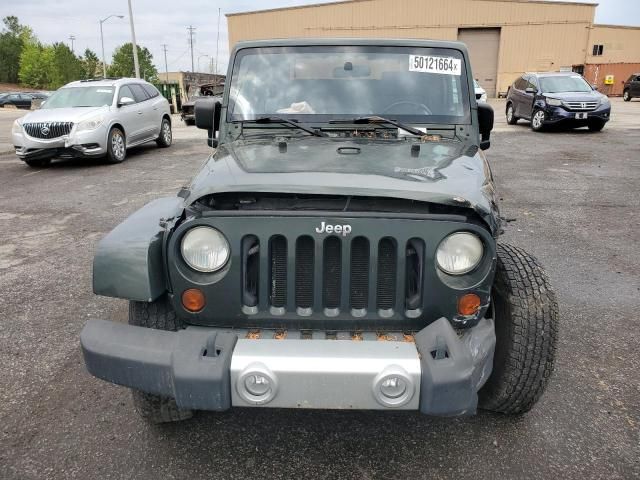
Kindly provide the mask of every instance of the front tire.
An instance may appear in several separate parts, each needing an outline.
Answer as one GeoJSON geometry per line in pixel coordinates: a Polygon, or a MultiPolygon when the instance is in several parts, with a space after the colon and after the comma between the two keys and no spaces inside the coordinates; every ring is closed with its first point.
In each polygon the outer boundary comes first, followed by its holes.
{"type": "Polygon", "coordinates": [[[124,133],[119,127],[113,127],[109,132],[107,139],[107,162],[113,164],[122,163],[126,158],[126,138],[124,133]]]}
{"type": "Polygon", "coordinates": [[[162,120],[160,132],[159,136],[156,140],[158,147],[163,148],[168,148],[172,143],[172,132],[170,120],[165,117],[162,120]]]}
{"type": "Polygon", "coordinates": [[[631,101],[632,97],[629,90],[625,90],[623,93],[623,99],[626,103],[627,102],[631,101]]]}
{"type": "Polygon", "coordinates": [[[506,119],[508,124],[511,125],[516,125],[519,119],[515,115],[515,111],[512,104],[510,102],[507,106],[506,111],[506,119]]]}
{"type": "Polygon", "coordinates": [[[24,160],[24,161],[29,167],[34,168],[45,168],[49,166],[50,166],[51,162],[52,159],[48,158],[49,159],[36,159],[24,160]]]}
{"type": "Polygon", "coordinates": [[[554,368],[558,323],[558,308],[556,298],[546,274],[535,258],[519,248],[500,243],[497,247],[498,262],[493,292],[493,309],[496,333],[496,344],[493,373],[479,393],[479,406],[484,409],[507,414],[521,414],[530,410],[543,394],[554,368]]]}
{"type": "MultiPolygon", "coordinates": [[[[152,303],[131,301],[129,305],[129,324],[142,327],[168,331],[176,331],[182,327],[181,323],[167,297],[163,296],[152,303]]],[[[186,420],[193,416],[193,411],[180,409],[176,404],[175,399],[151,394],[132,389],[132,395],[135,409],[140,416],[149,422],[156,424],[186,420]]]]}
{"type": "Polygon", "coordinates": [[[540,132],[544,130],[544,123],[546,116],[544,111],[539,109],[535,109],[533,113],[531,120],[531,126],[532,130],[536,132],[540,132]]]}

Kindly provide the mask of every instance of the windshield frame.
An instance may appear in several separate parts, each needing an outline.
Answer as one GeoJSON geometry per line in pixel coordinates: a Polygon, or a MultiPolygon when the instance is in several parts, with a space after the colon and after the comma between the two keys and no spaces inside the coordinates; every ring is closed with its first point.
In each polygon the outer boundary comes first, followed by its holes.
{"type": "Polygon", "coordinates": [[[112,106],[118,89],[115,85],[73,85],[75,86],[63,87],[54,92],[47,98],[45,103],[39,108],[44,109],[74,108],[100,108],[106,106],[112,106]],[[52,106],[52,100],[55,100],[56,96],[65,94],[68,90],[91,89],[97,90],[101,88],[112,90],[111,99],[109,103],[103,103],[100,105],[74,105],[56,106],[52,106]]]}
{"type": "MultiPolygon", "coordinates": [[[[266,54],[289,54],[337,52],[342,53],[399,53],[409,55],[422,55],[443,56],[444,51],[455,52],[455,57],[460,59],[462,68],[459,82],[461,90],[459,97],[462,103],[462,110],[464,114],[460,116],[391,114],[373,113],[377,116],[384,116],[406,124],[417,125],[472,125],[472,109],[471,92],[475,96],[475,90],[470,91],[469,80],[469,73],[466,62],[467,58],[464,51],[451,46],[437,45],[413,45],[409,44],[387,45],[353,43],[349,44],[280,45],[260,46],[249,46],[238,49],[233,58],[233,63],[229,68],[230,78],[225,88],[225,97],[226,123],[240,123],[253,120],[253,118],[239,118],[231,112],[230,101],[232,91],[239,73],[241,62],[244,57],[258,52],[266,54]]],[[[363,112],[355,112],[351,114],[303,114],[297,113],[289,114],[281,113],[273,114],[302,123],[317,124],[328,124],[334,120],[342,120],[370,115],[363,112]]],[[[255,118],[272,115],[271,114],[256,114],[255,118]]]]}

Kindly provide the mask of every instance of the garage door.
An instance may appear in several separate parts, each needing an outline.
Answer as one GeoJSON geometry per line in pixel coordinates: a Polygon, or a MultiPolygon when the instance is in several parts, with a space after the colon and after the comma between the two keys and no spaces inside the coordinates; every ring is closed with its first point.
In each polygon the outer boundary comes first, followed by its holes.
{"type": "Polygon", "coordinates": [[[482,87],[486,90],[489,97],[496,97],[496,90],[500,36],[500,28],[483,28],[481,29],[459,29],[458,36],[458,40],[467,44],[470,56],[474,76],[482,87]]]}

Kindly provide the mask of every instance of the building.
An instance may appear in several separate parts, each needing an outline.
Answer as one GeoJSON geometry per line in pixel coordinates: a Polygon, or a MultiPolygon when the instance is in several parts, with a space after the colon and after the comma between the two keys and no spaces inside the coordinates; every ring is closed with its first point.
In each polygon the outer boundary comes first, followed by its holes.
{"type": "Polygon", "coordinates": [[[585,3],[552,2],[536,0],[348,0],[339,2],[259,11],[227,14],[230,46],[242,40],[303,37],[354,37],[421,38],[464,41],[469,47],[474,75],[491,96],[503,94],[518,75],[526,71],[547,71],[570,70],[581,72],[606,93],[618,94],[622,92],[622,83],[633,71],[640,71],[640,27],[621,27],[594,24],[597,4],[585,3]]]}

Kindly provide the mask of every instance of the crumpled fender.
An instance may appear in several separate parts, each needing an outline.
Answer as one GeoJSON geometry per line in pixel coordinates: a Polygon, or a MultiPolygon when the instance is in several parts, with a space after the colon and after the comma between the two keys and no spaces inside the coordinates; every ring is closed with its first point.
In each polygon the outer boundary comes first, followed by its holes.
{"type": "Polygon", "coordinates": [[[95,294],[132,300],[150,302],[161,296],[166,290],[166,276],[163,255],[163,240],[165,225],[182,214],[185,202],[179,197],[168,197],[155,200],[135,212],[102,239],[98,245],[93,264],[93,290],[95,294]]]}

